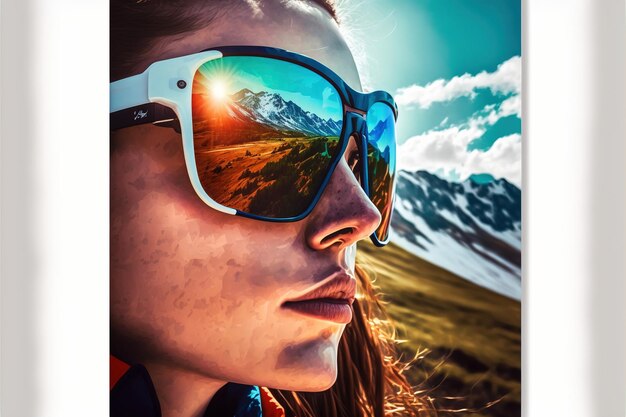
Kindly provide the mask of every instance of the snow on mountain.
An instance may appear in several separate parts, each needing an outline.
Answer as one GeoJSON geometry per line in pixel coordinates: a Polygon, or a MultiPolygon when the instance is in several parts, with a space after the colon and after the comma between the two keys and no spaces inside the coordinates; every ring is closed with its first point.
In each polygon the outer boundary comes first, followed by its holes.
{"type": "Polygon", "coordinates": [[[244,88],[231,96],[232,103],[238,107],[244,113],[248,115],[257,122],[269,125],[277,129],[299,132],[315,136],[339,136],[342,127],[341,122],[330,119],[323,119],[314,113],[304,110],[292,101],[285,101],[279,94],[262,91],[255,93],[248,89],[244,88]]]}
{"type": "Polygon", "coordinates": [[[392,218],[392,240],[409,251],[425,259],[475,283],[512,298],[521,299],[521,190],[503,179],[484,184],[479,184],[469,179],[461,183],[449,182],[425,171],[409,172],[399,170],[394,214],[392,218]]]}

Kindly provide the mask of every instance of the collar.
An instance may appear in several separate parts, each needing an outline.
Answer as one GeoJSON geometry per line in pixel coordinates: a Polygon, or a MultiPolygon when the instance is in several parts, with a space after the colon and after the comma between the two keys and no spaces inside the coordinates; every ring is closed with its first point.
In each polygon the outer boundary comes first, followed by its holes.
{"type": "MultiPolygon", "coordinates": [[[[285,417],[285,411],[267,388],[258,386],[233,383],[227,383],[215,393],[202,417],[285,417]]],[[[110,393],[110,417],[161,417],[161,409],[155,389],[148,372],[144,366],[138,364],[131,367],[117,380],[110,393]]]]}

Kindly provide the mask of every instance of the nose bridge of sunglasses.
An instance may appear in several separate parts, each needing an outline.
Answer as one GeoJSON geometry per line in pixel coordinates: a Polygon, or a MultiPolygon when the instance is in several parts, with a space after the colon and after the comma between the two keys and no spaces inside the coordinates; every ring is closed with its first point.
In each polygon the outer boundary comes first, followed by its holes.
{"type": "Polygon", "coordinates": [[[364,143],[367,133],[366,125],[365,112],[362,112],[356,109],[350,108],[346,105],[346,111],[345,116],[346,120],[345,131],[346,139],[354,135],[357,145],[360,149],[364,150],[364,143]]]}

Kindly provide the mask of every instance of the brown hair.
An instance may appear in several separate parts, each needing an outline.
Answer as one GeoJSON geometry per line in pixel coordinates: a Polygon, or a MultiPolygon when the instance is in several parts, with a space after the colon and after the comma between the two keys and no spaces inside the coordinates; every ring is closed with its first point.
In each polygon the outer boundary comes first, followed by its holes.
{"type": "MultiPolygon", "coordinates": [[[[242,1],[214,0],[110,0],[110,77],[112,81],[132,75],[135,63],[152,48],[159,38],[178,35],[198,29],[208,24],[220,15],[226,13],[233,8],[241,6],[246,3],[242,1]]],[[[333,0],[309,0],[325,8],[334,19],[338,20],[333,0]]]]}
{"type": "MultiPolygon", "coordinates": [[[[403,373],[411,364],[400,361],[396,347],[395,330],[368,275],[360,266],[356,267],[360,295],[353,304],[354,313],[352,322],[347,325],[339,346],[337,382],[329,389],[322,392],[296,392],[271,389],[273,395],[283,406],[292,417],[380,417],[389,416],[424,417],[436,414],[427,397],[412,387],[403,373]]],[[[111,0],[110,74],[112,80],[132,75],[136,65],[162,37],[186,33],[210,22],[229,8],[241,6],[244,2],[213,0],[207,8],[208,0],[111,0]]],[[[336,20],[336,15],[332,0],[310,0],[324,7],[336,20]]]]}

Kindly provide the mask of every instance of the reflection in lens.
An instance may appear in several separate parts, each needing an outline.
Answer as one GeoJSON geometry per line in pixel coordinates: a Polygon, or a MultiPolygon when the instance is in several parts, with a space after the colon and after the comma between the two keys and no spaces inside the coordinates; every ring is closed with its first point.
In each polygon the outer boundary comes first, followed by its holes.
{"type": "Polygon", "coordinates": [[[367,126],[369,193],[372,201],[381,213],[382,220],[375,233],[377,238],[382,242],[387,241],[393,208],[393,196],[395,191],[396,153],[395,120],[392,108],[383,103],[375,103],[367,113],[367,126]]]}
{"type": "Polygon", "coordinates": [[[195,73],[192,94],[192,103],[195,157],[200,181],[208,195],[222,205],[255,215],[273,218],[286,218],[300,216],[308,208],[319,191],[326,175],[340,150],[339,137],[343,122],[343,106],[338,92],[326,79],[311,70],[282,60],[261,57],[233,56],[207,62],[195,73]]]}

